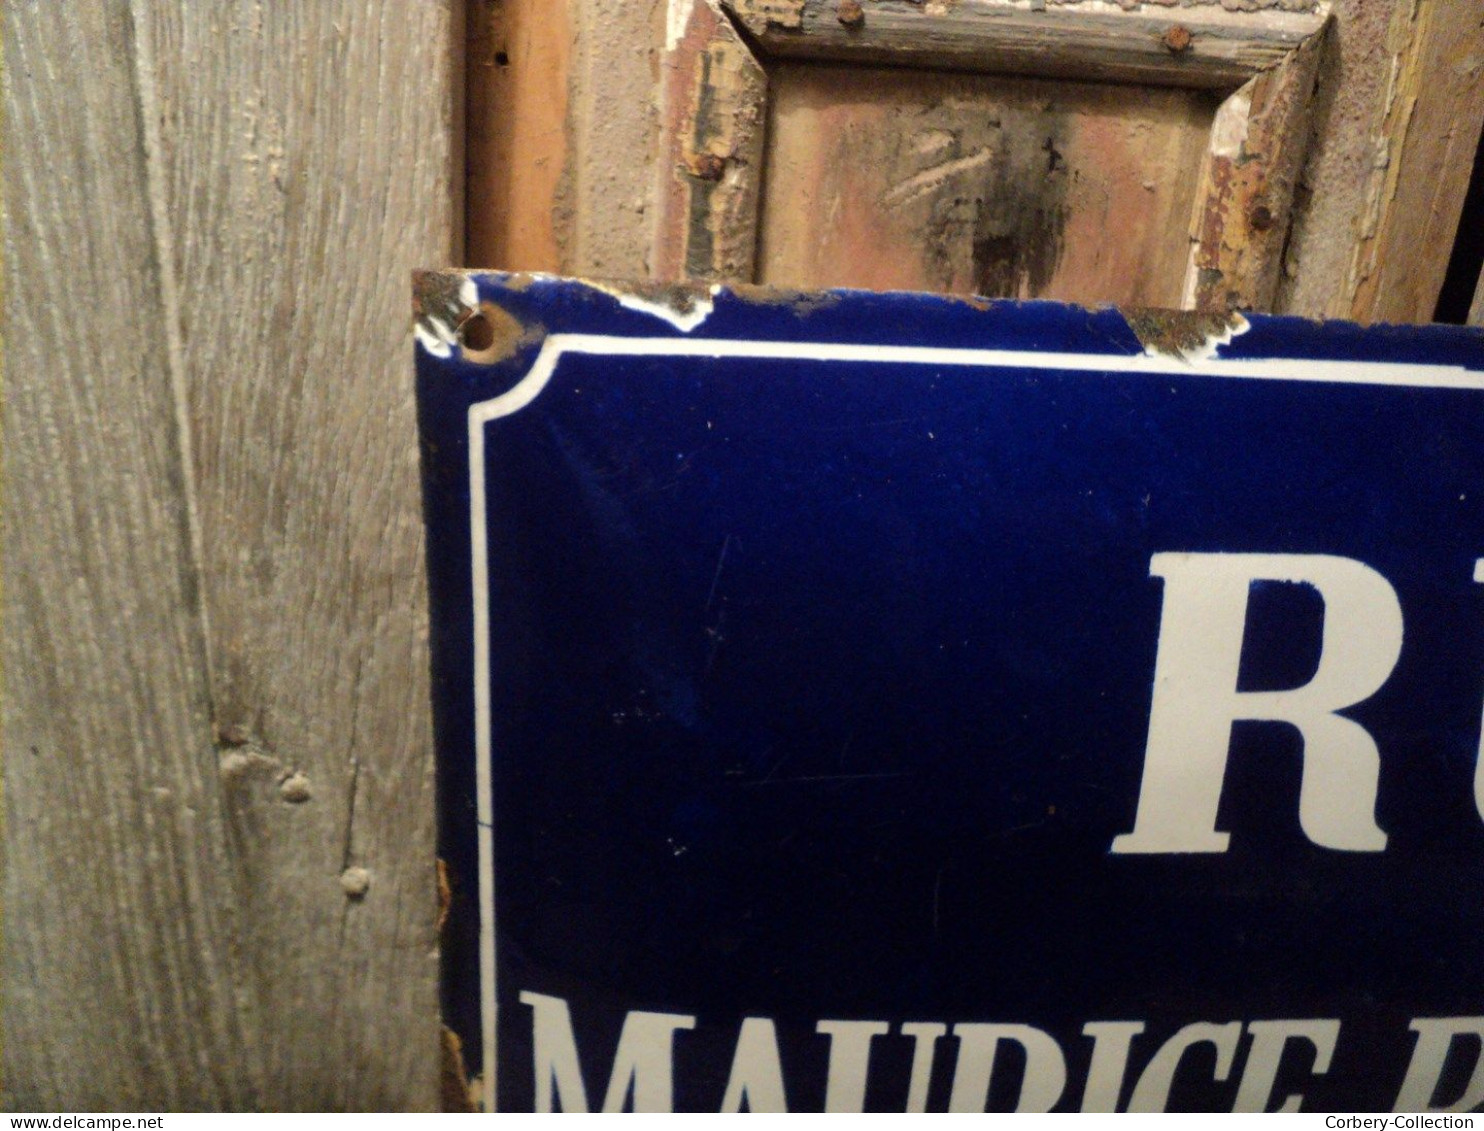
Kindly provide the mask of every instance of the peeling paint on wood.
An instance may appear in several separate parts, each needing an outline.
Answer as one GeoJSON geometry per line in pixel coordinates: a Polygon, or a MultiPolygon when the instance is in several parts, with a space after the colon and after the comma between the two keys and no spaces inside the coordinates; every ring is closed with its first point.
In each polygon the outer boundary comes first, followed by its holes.
{"type": "Polygon", "coordinates": [[[807,0],[745,0],[741,3],[729,5],[744,25],[754,34],[764,34],[776,30],[797,30],[803,26],[807,0]]]}
{"type": "Polygon", "coordinates": [[[1326,16],[1323,5],[1308,3],[1149,4],[1093,2],[1028,5],[1011,0],[958,0],[952,3],[923,3],[919,0],[876,0],[861,6],[862,20],[841,20],[837,0],[722,0],[768,57],[849,61],[1109,81],[1228,89],[1275,65],[1320,28],[1326,16]]]}
{"type": "Polygon", "coordinates": [[[686,277],[705,280],[752,279],[761,170],[767,77],[728,20],[707,0],[696,0],[679,26],[683,28],[673,49],[665,57],[661,89],[661,132],[655,244],[650,268],[654,277],[664,280],[686,277]]]}
{"type": "Polygon", "coordinates": [[[1295,186],[1308,143],[1308,117],[1321,36],[1315,35],[1275,66],[1254,78],[1227,99],[1217,114],[1201,178],[1191,230],[1191,254],[1181,306],[1200,310],[1271,309],[1276,296],[1295,186]]]}

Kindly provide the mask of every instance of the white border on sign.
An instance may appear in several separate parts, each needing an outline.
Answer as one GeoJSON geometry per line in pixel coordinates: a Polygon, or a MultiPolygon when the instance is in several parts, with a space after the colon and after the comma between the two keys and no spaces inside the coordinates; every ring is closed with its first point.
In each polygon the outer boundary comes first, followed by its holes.
{"type": "Polygon", "coordinates": [[[1461,367],[1384,362],[1299,359],[1184,359],[1162,355],[1123,355],[808,342],[673,338],[638,338],[561,333],[547,336],[528,374],[507,392],[470,406],[468,410],[474,651],[475,738],[479,880],[481,1009],[485,1111],[495,1111],[495,991],[492,758],[490,706],[490,660],[485,425],[527,407],[546,386],[563,354],[612,356],[734,358],[1119,373],[1169,377],[1226,378],[1484,391],[1484,374],[1461,367]]]}

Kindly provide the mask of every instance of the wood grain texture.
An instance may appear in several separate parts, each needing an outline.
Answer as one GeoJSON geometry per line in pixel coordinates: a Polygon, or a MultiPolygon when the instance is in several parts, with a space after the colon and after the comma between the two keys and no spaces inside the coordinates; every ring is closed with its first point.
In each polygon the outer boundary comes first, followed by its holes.
{"type": "Polygon", "coordinates": [[[432,1107],[437,1077],[432,766],[426,654],[426,598],[408,314],[410,271],[452,254],[453,4],[328,0],[311,5],[148,5],[164,136],[177,141],[160,155],[167,209],[177,230],[170,269],[182,283],[182,345],[203,543],[203,597],[211,630],[215,722],[221,735],[234,892],[243,920],[244,986],[265,1019],[257,1050],[281,1107],[373,1108],[432,1107]],[[369,870],[371,887],[360,900],[348,898],[340,878],[349,867],[369,870]]]}
{"type": "Polygon", "coordinates": [[[683,6],[662,68],[659,155],[651,273],[658,280],[752,281],[754,273],[767,95],[767,76],[728,20],[710,0],[696,0],[683,6]]]}
{"type": "Polygon", "coordinates": [[[135,26],[124,4],[12,4],[4,15],[5,211],[4,832],[3,1084],[5,1105],[24,1111],[253,1106],[265,1098],[254,1041],[263,1019],[237,993],[239,919],[232,889],[185,483],[187,451],[177,412],[178,372],[166,329],[169,283],[160,269],[145,145],[135,26]]]}
{"type": "Polygon", "coordinates": [[[6,523],[7,750],[37,748],[32,765],[7,763],[6,1080],[18,1102],[39,1107],[433,1108],[438,1077],[431,770],[424,585],[407,309],[409,270],[451,255],[453,219],[454,3],[180,4],[136,2],[7,6],[7,106],[20,146],[5,161],[10,325],[27,327],[26,392],[13,376],[6,405],[9,496],[37,512],[6,523]],[[371,885],[357,901],[340,884],[346,868],[366,868],[371,885]]]}
{"type": "Polygon", "coordinates": [[[1217,100],[1206,91],[1150,90],[1130,99],[1127,87],[887,69],[830,69],[805,65],[779,65],[773,72],[759,266],[760,282],[792,287],[855,286],[1174,307],[1179,304],[1189,251],[1188,224],[1196,179],[1175,172],[1199,169],[1217,100]]]}
{"type": "Polygon", "coordinates": [[[572,29],[566,0],[468,0],[466,177],[467,183],[466,258],[471,265],[526,271],[561,271],[572,220],[561,198],[564,173],[569,169],[568,110],[572,63],[572,29]]]}
{"type": "Polygon", "coordinates": [[[468,262],[508,270],[543,271],[617,278],[642,278],[648,276],[658,105],[657,73],[663,45],[664,0],[469,0],[467,111],[468,262]]]}
{"type": "Polygon", "coordinates": [[[1373,124],[1375,107],[1389,80],[1392,65],[1384,43],[1392,7],[1412,0],[1332,0],[1331,28],[1321,43],[1309,123],[1309,152],[1296,187],[1293,216],[1276,305],[1277,310],[1309,317],[1344,317],[1349,310],[1349,293],[1345,285],[1364,208],[1365,187],[1374,166],[1373,124]]]}
{"type": "Polygon", "coordinates": [[[955,3],[889,0],[724,0],[726,6],[755,38],[766,57],[808,58],[1001,73],[1018,73],[1083,80],[1230,89],[1278,62],[1321,27],[1324,17],[1311,11],[1231,12],[1216,6],[1119,10],[1109,6],[1023,6],[1008,0],[959,0],[955,3]]]}
{"type": "Polygon", "coordinates": [[[1484,5],[1446,0],[1416,0],[1396,6],[1386,38],[1391,64],[1390,80],[1377,110],[1371,175],[1346,283],[1349,299],[1348,316],[1362,321],[1427,322],[1433,317],[1467,190],[1484,116],[1484,5]]]}

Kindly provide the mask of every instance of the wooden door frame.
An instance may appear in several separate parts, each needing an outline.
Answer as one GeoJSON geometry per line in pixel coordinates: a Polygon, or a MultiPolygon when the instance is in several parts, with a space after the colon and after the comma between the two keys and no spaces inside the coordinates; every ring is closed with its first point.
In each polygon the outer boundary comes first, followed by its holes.
{"type": "Polygon", "coordinates": [[[1309,13],[1266,11],[1238,14],[1216,7],[1170,9],[1167,13],[1046,6],[1033,11],[1008,0],[694,0],[672,5],[661,84],[659,183],[650,261],[657,280],[754,281],[767,120],[768,82],[764,64],[784,60],[841,62],[1229,91],[1214,117],[1191,221],[1191,251],[1181,302],[1187,310],[1271,309],[1277,292],[1296,183],[1305,155],[1319,47],[1330,16],[1323,0],[1309,13]]]}

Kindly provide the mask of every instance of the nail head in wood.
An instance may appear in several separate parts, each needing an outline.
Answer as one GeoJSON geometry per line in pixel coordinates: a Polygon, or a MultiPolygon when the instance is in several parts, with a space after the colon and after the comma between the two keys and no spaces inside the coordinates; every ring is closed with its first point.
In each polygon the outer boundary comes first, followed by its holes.
{"type": "Polygon", "coordinates": [[[1162,41],[1167,49],[1174,54],[1179,54],[1185,52],[1192,46],[1193,36],[1190,30],[1183,25],[1177,24],[1167,29],[1162,37],[1162,41]]]}
{"type": "Polygon", "coordinates": [[[724,174],[726,165],[726,158],[710,153],[702,153],[695,156],[691,161],[689,170],[693,176],[701,180],[714,182],[721,180],[724,174]]]}

